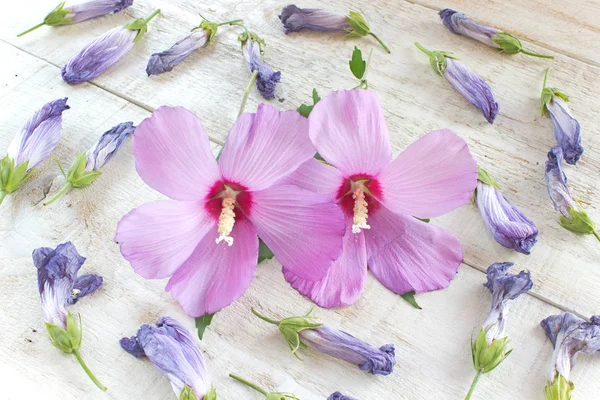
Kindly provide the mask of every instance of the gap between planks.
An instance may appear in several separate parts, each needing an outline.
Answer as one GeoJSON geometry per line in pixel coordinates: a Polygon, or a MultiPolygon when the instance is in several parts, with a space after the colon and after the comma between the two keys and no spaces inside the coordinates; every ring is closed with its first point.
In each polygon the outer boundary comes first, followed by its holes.
{"type": "MultiPolygon", "coordinates": [[[[88,83],[99,89],[107,92],[116,97],[145,110],[151,113],[155,111],[155,108],[140,102],[128,96],[123,95],[96,83],[88,80],[88,83]]],[[[562,311],[567,311],[587,320],[587,316],[583,315],[575,310],[571,310],[564,306],[540,294],[529,291],[526,294],[531,296],[562,311]]],[[[0,41],[12,47],[59,69],[62,67],[49,61],[2,39],[0,41]]],[[[486,268],[468,262],[463,259],[462,264],[486,275],[486,268]]],[[[210,141],[220,146],[224,146],[224,142],[220,141],[209,136],[210,141]]],[[[436,8],[427,7],[417,3],[407,0],[404,1],[430,9],[434,9],[436,8]]],[[[572,57],[570,57],[576,59],[578,58],[572,57]]]]}
{"type": "MultiPolygon", "coordinates": [[[[545,49],[570,58],[588,65],[595,67],[600,67],[600,63],[590,59],[557,48],[546,43],[538,42],[539,41],[524,40],[520,39],[522,41],[534,44],[540,47],[545,49]]],[[[406,2],[413,5],[422,7],[426,9],[431,10],[438,12],[442,9],[441,8],[420,3],[418,0],[403,0],[406,2]]]]}

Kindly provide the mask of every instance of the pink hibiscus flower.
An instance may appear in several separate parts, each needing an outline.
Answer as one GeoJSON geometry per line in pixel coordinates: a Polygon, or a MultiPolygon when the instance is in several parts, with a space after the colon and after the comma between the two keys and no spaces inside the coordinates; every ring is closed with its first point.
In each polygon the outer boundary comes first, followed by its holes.
{"type": "Polygon", "coordinates": [[[315,281],[298,275],[284,263],[284,275],[293,287],[319,305],[326,308],[351,305],[360,297],[365,281],[368,267],[376,278],[390,290],[401,294],[411,291],[423,292],[447,287],[455,275],[462,260],[462,249],[457,237],[442,228],[414,219],[440,216],[468,202],[477,183],[477,167],[464,140],[449,130],[440,130],[429,133],[406,148],[396,159],[392,160],[387,128],[377,96],[370,90],[334,91],[316,104],[309,118],[309,135],[318,152],[332,167],[312,159],[286,178],[286,182],[321,193],[336,201],[345,215],[347,228],[344,236],[342,253],[322,280],[315,281]]]}
{"type": "Polygon", "coordinates": [[[121,252],[138,274],[146,278],[165,278],[171,276],[166,288],[190,317],[196,317],[222,309],[244,293],[255,274],[259,244],[257,234],[268,245],[279,261],[297,276],[307,280],[320,280],[340,253],[345,226],[343,215],[335,202],[323,195],[288,184],[275,184],[314,156],[315,150],[308,136],[308,121],[295,111],[280,112],[270,105],[260,104],[256,114],[244,113],[233,126],[218,163],[211,152],[208,137],[198,118],[186,109],[179,107],[161,107],[139,125],[134,134],[133,149],[137,172],[147,184],[171,199],[142,205],[124,216],[119,222],[115,239],[121,246],[121,252]]]}

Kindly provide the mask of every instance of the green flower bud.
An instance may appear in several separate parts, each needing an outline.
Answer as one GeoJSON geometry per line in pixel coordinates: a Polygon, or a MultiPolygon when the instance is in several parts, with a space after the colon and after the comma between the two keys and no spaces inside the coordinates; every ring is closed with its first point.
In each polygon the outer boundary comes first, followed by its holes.
{"type": "Polygon", "coordinates": [[[363,16],[359,12],[350,11],[348,16],[345,17],[352,30],[348,32],[350,36],[365,36],[370,33],[370,29],[369,25],[363,16]]]}
{"type": "Polygon", "coordinates": [[[66,16],[72,11],[63,9],[65,3],[64,1],[61,3],[44,18],[44,24],[50,26],[64,25],[72,23],[73,18],[66,18],[66,16]]]}
{"type": "MultiPolygon", "coordinates": [[[[46,328],[55,347],[66,353],[70,354],[81,348],[82,332],[79,325],[78,326],[72,314],[68,312],[66,320],[67,321],[66,330],[54,324],[46,323],[46,328]]],[[[80,325],[81,323],[81,316],[80,318],[80,325]]]]}
{"type": "Polygon", "coordinates": [[[513,350],[506,351],[506,347],[510,340],[506,337],[494,340],[489,344],[487,343],[486,332],[483,327],[482,327],[476,340],[471,342],[473,363],[475,370],[480,371],[483,373],[488,373],[497,367],[513,350]]]}
{"type": "Polygon", "coordinates": [[[523,47],[521,41],[515,36],[509,33],[505,32],[499,32],[496,37],[491,40],[495,43],[501,48],[503,52],[510,54],[516,54],[522,51],[523,47]]]}
{"type": "Polygon", "coordinates": [[[560,373],[556,372],[556,374],[553,382],[546,385],[544,389],[545,399],[548,400],[571,400],[572,396],[572,392],[574,388],[574,384],[563,377],[560,373]]]}

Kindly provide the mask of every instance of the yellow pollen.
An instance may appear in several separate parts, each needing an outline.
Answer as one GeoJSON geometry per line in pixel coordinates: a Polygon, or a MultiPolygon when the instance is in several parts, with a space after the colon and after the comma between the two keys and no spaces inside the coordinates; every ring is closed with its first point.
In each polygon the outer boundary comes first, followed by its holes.
{"type": "Polygon", "coordinates": [[[221,241],[225,241],[231,247],[233,243],[233,239],[230,235],[233,229],[235,222],[235,215],[234,208],[235,202],[234,198],[227,197],[222,200],[222,209],[219,217],[218,228],[218,233],[221,235],[215,240],[218,245],[221,241]]]}
{"type": "Polygon", "coordinates": [[[352,196],[354,200],[354,210],[353,208],[354,215],[353,219],[352,232],[356,234],[360,233],[362,229],[370,229],[371,227],[367,224],[368,212],[368,204],[365,198],[365,191],[361,188],[357,188],[352,196]]]}

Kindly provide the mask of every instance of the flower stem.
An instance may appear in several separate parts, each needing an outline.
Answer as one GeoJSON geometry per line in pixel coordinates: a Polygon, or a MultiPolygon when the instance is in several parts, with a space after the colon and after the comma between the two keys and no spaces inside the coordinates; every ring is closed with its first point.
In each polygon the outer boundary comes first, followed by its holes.
{"type": "Polygon", "coordinates": [[[73,353],[80,364],[86,373],[90,378],[96,385],[99,388],[104,391],[106,391],[107,387],[102,384],[95,376],[87,366],[85,362],[83,360],[79,352],[79,350],[73,350],[73,353]]]}
{"type": "Polygon", "coordinates": [[[55,201],[65,193],[72,188],[72,184],[69,182],[67,182],[50,200],[42,204],[45,206],[47,206],[51,204],[55,201]]]}
{"type": "Polygon", "coordinates": [[[32,31],[37,29],[46,24],[43,22],[17,35],[17,37],[20,37],[32,31]]]}
{"type": "MultiPolygon", "coordinates": [[[[600,240],[600,234],[599,236],[598,232],[594,231],[593,234],[598,240],[599,242],[600,240]]],[[[1,203],[2,195],[0,191],[0,205],[1,203]]]]}
{"type": "Polygon", "coordinates": [[[550,68],[548,67],[545,72],[543,84],[543,89],[545,89],[547,85],[548,75],[549,77],[549,72],[550,68]]]}
{"type": "Polygon", "coordinates": [[[384,49],[387,53],[391,53],[390,49],[389,49],[377,35],[372,32],[369,32],[369,36],[370,35],[375,38],[378,42],[384,49]]]}
{"type": "Polygon", "coordinates": [[[415,42],[414,45],[420,50],[426,54],[430,56],[432,53],[432,52],[426,49],[417,42],[415,42]]]}
{"type": "Polygon", "coordinates": [[[262,388],[234,374],[229,374],[230,377],[250,387],[266,396],[267,394],[268,396],[268,392],[262,388]]]}
{"type": "Polygon", "coordinates": [[[234,20],[221,23],[217,24],[217,26],[230,25],[238,25],[244,22],[244,20],[242,19],[236,19],[238,20],[234,20]]]}
{"type": "Polygon", "coordinates": [[[0,193],[0,205],[1,205],[3,201],[7,194],[7,192],[3,190],[1,190],[0,193]]]}
{"type": "Polygon", "coordinates": [[[521,52],[527,55],[533,56],[534,57],[550,59],[554,59],[556,57],[549,55],[544,55],[532,52],[522,49],[521,52]]]}
{"type": "Polygon", "coordinates": [[[145,19],[146,23],[147,23],[151,20],[162,11],[159,9],[158,9],[156,10],[149,16],[145,19]]]}
{"type": "Polygon", "coordinates": [[[279,325],[281,321],[277,321],[269,318],[263,315],[258,312],[253,308],[251,308],[252,313],[259,318],[267,322],[275,325],[279,325]]]}
{"type": "Polygon", "coordinates": [[[238,114],[238,118],[241,116],[244,111],[246,104],[251,88],[255,81],[258,74],[258,70],[254,70],[252,74],[249,82],[246,88],[245,89],[244,94],[240,108],[238,114]]]}
{"type": "Polygon", "coordinates": [[[470,389],[465,398],[465,400],[469,400],[471,397],[474,391],[476,385],[482,373],[482,370],[479,370],[474,378],[470,387],[470,389]]]}

